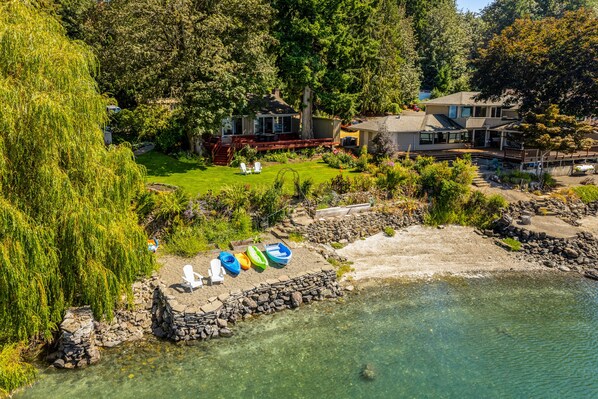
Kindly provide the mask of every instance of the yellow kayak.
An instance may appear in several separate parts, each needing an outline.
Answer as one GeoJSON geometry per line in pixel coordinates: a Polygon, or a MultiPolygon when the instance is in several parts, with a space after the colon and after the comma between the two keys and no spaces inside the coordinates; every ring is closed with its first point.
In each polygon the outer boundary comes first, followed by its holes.
{"type": "Polygon", "coordinates": [[[234,255],[237,260],[239,261],[240,265],[243,270],[247,270],[249,269],[251,265],[251,261],[250,260],[245,253],[238,253],[234,255]]]}

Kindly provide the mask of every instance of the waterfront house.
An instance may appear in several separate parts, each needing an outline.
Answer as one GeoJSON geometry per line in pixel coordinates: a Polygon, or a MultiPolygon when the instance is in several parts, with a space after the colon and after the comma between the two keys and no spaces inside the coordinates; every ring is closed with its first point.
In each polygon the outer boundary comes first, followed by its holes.
{"type": "Polygon", "coordinates": [[[518,106],[506,106],[503,101],[486,101],[476,100],[477,92],[459,92],[453,94],[426,101],[425,106],[425,111],[404,111],[399,115],[395,115],[372,119],[349,127],[348,130],[359,131],[360,137],[360,143],[367,144],[370,148],[373,137],[380,131],[384,129],[389,133],[398,151],[419,151],[442,150],[462,148],[493,148],[497,149],[512,148],[522,149],[521,144],[517,140],[518,106]]]}

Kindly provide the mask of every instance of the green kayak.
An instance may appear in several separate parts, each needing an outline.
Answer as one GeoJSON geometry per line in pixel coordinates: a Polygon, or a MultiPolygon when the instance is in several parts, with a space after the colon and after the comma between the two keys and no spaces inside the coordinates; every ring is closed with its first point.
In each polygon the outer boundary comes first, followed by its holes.
{"type": "Polygon", "coordinates": [[[249,258],[254,265],[259,268],[264,269],[268,266],[268,262],[264,254],[259,250],[257,246],[249,246],[246,251],[246,253],[249,258]]]}

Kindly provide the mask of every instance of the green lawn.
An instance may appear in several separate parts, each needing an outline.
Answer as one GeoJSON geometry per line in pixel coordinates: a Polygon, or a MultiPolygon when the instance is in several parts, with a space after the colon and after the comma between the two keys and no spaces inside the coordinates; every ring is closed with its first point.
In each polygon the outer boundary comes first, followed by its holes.
{"type": "MultiPolygon", "coordinates": [[[[306,161],[291,161],[287,164],[271,163],[262,163],[262,173],[255,175],[241,175],[239,168],[220,166],[209,166],[201,165],[195,162],[179,160],[155,151],[137,157],[137,162],[147,167],[147,183],[162,183],[174,185],[182,188],[190,194],[204,193],[210,190],[217,191],[224,185],[246,184],[255,185],[263,184],[272,185],[279,171],[286,168],[291,168],[298,172],[301,180],[311,177],[316,185],[328,180],[339,174],[338,170],[331,168],[320,160],[306,161]]],[[[285,187],[292,190],[293,174],[289,172],[285,176],[285,187]]]]}

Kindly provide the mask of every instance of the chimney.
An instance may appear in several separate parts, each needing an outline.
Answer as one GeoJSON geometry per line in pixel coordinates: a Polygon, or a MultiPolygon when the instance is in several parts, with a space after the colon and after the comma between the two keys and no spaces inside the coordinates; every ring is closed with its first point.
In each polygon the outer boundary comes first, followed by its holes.
{"type": "Polygon", "coordinates": [[[281,99],[280,93],[280,89],[278,88],[276,88],[272,90],[272,95],[277,99],[281,99]]]}

